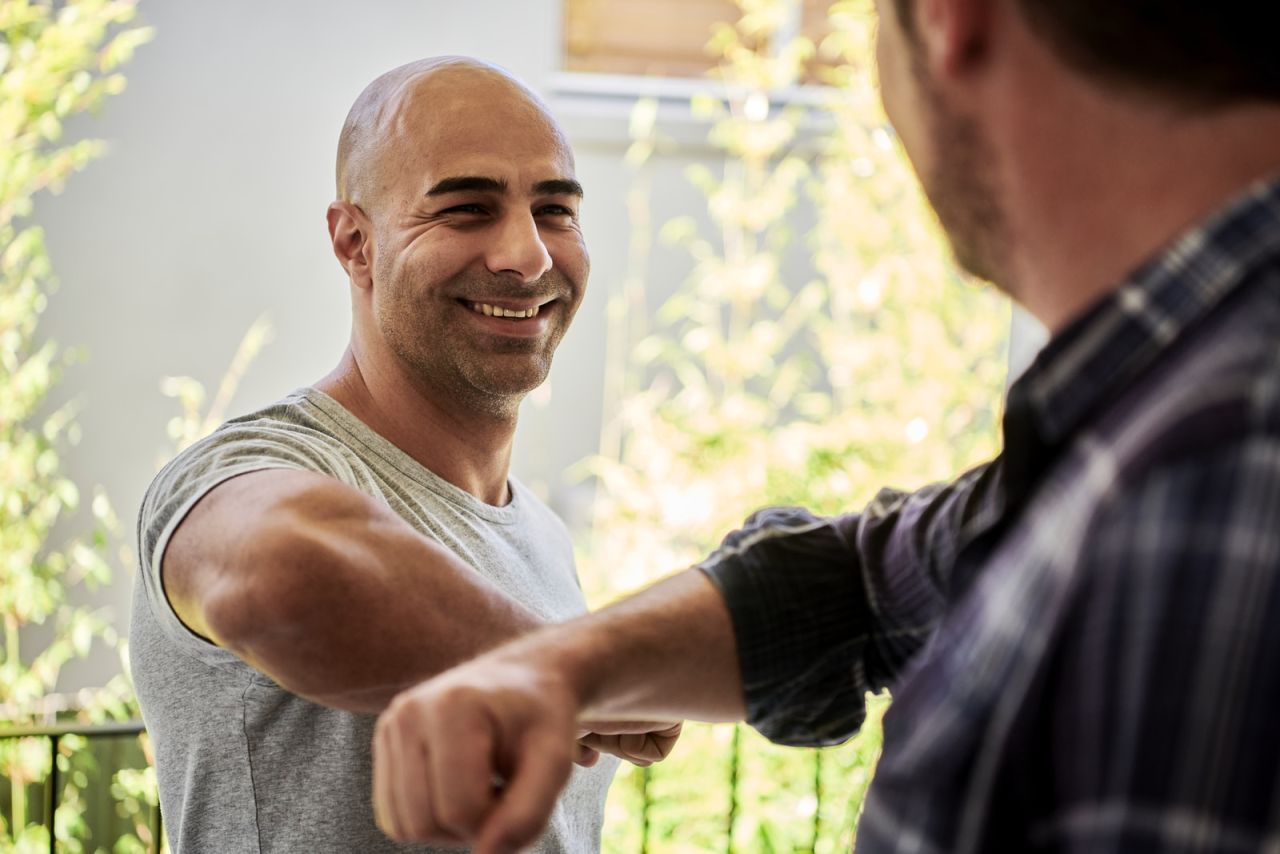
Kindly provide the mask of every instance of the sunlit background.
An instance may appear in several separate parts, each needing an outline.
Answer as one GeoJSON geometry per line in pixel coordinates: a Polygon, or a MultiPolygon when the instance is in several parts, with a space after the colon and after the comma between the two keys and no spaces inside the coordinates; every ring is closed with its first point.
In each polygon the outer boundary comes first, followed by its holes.
{"type": "MultiPolygon", "coordinates": [[[[585,586],[594,605],[697,560],[754,508],[774,503],[806,504],[826,513],[858,508],[882,485],[912,487],[953,474],[995,453],[1002,388],[1042,339],[1025,319],[1013,323],[1003,298],[956,275],[874,95],[871,3],[803,0],[413,0],[180,3],[118,0],[36,3],[0,0],[0,275],[0,520],[4,521],[0,597],[7,635],[0,671],[0,727],[85,724],[137,718],[120,665],[132,580],[133,512],[160,463],[223,419],[273,401],[332,369],[348,337],[347,286],[324,232],[337,133],[351,100],[380,72],[427,54],[464,53],[502,64],[544,94],[572,139],[586,196],[583,219],[593,270],[587,298],[545,384],[526,401],[516,444],[514,471],[571,524],[585,586]],[[40,158],[87,137],[106,146],[54,196],[40,179],[71,163],[40,158]],[[54,277],[45,275],[32,228],[41,228],[54,277]],[[48,373],[39,355],[50,340],[59,350],[48,373]]],[[[693,727],[668,764],[620,775],[609,804],[606,851],[847,851],[879,742],[874,724],[851,745],[819,753],[771,749],[747,729],[693,727]]],[[[155,851],[154,791],[135,736],[59,736],[58,850],[155,851]]],[[[48,850],[49,739],[0,739],[0,850],[48,850]]]]}

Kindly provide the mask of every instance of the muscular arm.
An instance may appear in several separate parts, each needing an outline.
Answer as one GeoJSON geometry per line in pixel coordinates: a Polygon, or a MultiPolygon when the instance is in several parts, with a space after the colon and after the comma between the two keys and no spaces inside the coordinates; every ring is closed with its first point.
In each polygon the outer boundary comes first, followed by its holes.
{"type": "Polygon", "coordinates": [[[326,705],[361,712],[380,711],[397,691],[542,624],[540,620],[439,544],[418,533],[385,506],[332,478],[302,470],[272,469],[240,475],[217,486],[198,502],[173,534],[163,558],[162,573],[166,594],[177,615],[190,629],[243,659],[290,691],[326,705]]]}

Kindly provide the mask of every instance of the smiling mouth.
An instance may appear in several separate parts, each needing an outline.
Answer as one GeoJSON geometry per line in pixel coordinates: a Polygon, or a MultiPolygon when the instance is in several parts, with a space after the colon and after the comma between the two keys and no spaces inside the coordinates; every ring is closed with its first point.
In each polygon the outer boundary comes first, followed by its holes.
{"type": "Polygon", "coordinates": [[[514,308],[479,302],[463,301],[472,311],[488,316],[514,320],[530,319],[537,316],[544,305],[548,305],[551,301],[538,305],[522,308],[514,308]]]}

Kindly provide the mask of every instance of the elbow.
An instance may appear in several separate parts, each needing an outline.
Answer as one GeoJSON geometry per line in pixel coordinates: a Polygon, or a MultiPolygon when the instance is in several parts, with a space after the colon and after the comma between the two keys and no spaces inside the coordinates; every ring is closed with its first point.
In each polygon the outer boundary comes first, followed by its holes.
{"type": "Polygon", "coordinates": [[[254,665],[273,650],[294,642],[307,631],[307,624],[319,610],[317,599],[323,595],[337,562],[333,550],[317,537],[272,526],[262,530],[247,532],[241,548],[236,551],[235,566],[227,568],[207,590],[203,609],[206,626],[213,642],[254,665]]]}
{"type": "Polygon", "coordinates": [[[318,703],[365,712],[380,710],[388,699],[379,688],[384,676],[372,671],[367,661],[350,653],[360,640],[378,632],[371,619],[369,583],[377,576],[361,552],[352,552],[340,539],[318,531],[260,537],[245,551],[239,573],[243,580],[211,596],[205,610],[214,641],[287,691],[318,703]]]}

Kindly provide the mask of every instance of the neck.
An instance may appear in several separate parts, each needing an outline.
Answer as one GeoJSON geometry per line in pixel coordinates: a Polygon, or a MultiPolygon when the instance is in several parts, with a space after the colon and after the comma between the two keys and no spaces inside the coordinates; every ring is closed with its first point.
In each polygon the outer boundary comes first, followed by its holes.
{"type": "Polygon", "coordinates": [[[992,138],[999,155],[1002,200],[1010,234],[1005,285],[1012,294],[1053,333],[1062,329],[1162,248],[1256,181],[1280,173],[1280,106],[1243,105],[1197,113],[1121,99],[1083,81],[1069,81],[1047,93],[1042,80],[1014,81],[1011,88],[1030,87],[1008,99],[1000,138],[992,138]]]}
{"type": "Polygon", "coordinates": [[[473,410],[457,399],[413,380],[398,366],[383,367],[361,357],[358,348],[349,347],[336,368],[314,386],[332,397],[365,424],[440,477],[489,504],[500,506],[509,502],[508,479],[512,445],[516,422],[515,415],[506,416],[473,410]]]}

